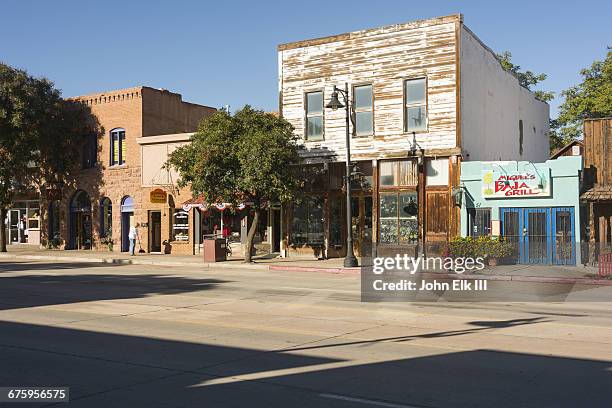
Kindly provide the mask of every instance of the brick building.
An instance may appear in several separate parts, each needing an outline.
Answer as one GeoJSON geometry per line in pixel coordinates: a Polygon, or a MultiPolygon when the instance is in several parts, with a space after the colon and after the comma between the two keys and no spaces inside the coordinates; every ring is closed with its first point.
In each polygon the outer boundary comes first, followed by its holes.
{"type": "Polygon", "coordinates": [[[214,112],[215,108],[184,102],[181,95],[164,90],[142,86],[73,98],[88,105],[99,121],[101,134],[84,145],[82,159],[82,169],[74,185],[63,187],[60,199],[50,200],[45,196],[41,197],[42,244],[49,242],[66,249],[87,249],[104,247],[104,237],[114,240],[113,251],[126,251],[128,247],[127,233],[132,224],[138,228],[142,248],[148,252],[179,253],[193,253],[193,244],[187,229],[190,219],[184,214],[177,214],[181,209],[180,203],[192,197],[188,190],[179,190],[173,186],[172,177],[177,177],[160,168],[170,150],[189,140],[190,133],[195,131],[200,120],[214,112]],[[158,165],[157,170],[151,173],[151,165],[143,174],[143,163],[150,163],[152,159],[158,165]],[[145,150],[145,146],[158,146],[152,149],[145,150]],[[158,151],[166,152],[159,157],[158,151]]]}

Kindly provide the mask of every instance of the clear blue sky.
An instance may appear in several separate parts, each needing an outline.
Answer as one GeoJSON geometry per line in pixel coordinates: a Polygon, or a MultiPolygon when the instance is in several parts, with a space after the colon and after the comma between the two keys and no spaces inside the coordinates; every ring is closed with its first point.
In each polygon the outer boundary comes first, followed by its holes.
{"type": "MultiPolygon", "coordinates": [[[[612,1],[462,1],[329,1],[208,1],[62,1],[3,0],[0,10],[0,61],[28,70],[32,75],[49,77],[66,97],[139,85],[165,88],[182,94],[184,100],[219,107],[228,103],[234,109],[247,103],[266,110],[277,110],[277,63],[276,46],[281,43],[461,12],[467,25],[494,51],[512,51],[514,62],[528,69],[550,75],[541,88],[557,92],[578,82],[580,69],[605,56],[606,46],[612,44],[612,1]]],[[[558,97],[551,105],[553,115],[559,102],[558,97]]]]}

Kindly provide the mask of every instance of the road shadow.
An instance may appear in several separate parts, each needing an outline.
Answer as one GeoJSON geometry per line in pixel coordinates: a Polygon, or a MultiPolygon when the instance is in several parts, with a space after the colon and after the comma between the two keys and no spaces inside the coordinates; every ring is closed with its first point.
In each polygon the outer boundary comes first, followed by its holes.
{"type": "Polygon", "coordinates": [[[330,343],[323,345],[317,345],[305,346],[291,349],[294,351],[317,350],[317,349],[332,348],[350,346],[366,346],[384,342],[404,342],[421,339],[425,339],[451,337],[477,333],[494,329],[501,329],[538,323],[548,321],[547,319],[539,317],[540,318],[528,318],[494,321],[474,321],[466,323],[476,327],[457,330],[444,331],[412,335],[381,338],[370,340],[364,340],[358,341],[330,343]]]}
{"type": "MultiPolygon", "coordinates": [[[[609,407],[612,403],[612,366],[610,362],[498,351],[489,349],[449,352],[438,349],[405,349],[415,357],[358,364],[345,359],[299,352],[292,349],[263,350],[151,338],[27,324],[0,322],[0,385],[17,384],[22,386],[53,385],[70,387],[71,407],[230,407],[355,407],[359,406],[422,407],[609,407]]],[[[363,351],[353,350],[355,355],[367,358],[363,351]]],[[[375,359],[383,355],[369,354],[375,359]]]]}
{"type": "Polygon", "coordinates": [[[211,290],[224,283],[231,282],[227,280],[205,278],[195,278],[156,274],[110,274],[97,273],[95,274],[56,275],[48,274],[34,274],[10,276],[0,274],[0,310],[3,310],[93,301],[142,298],[152,295],[164,295],[199,292],[211,290]]]}

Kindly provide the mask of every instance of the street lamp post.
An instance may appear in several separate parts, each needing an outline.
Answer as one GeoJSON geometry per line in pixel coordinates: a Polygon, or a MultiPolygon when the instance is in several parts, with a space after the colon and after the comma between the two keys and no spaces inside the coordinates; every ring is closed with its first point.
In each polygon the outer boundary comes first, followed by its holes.
{"type": "MultiPolygon", "coordinates": [[[[412,136],[413,140],[410,149],[410,155],[417,158],[417,167],[419,175],[419,180],[418,182],[419,186],[417,194],[419,209],[423,205],[425,196],[424,191],[425,187],[424,184],[425,178],[424,174],[425,170],[424,168],[425,150],[416,142],[416,132],[412,131],[412,136]]],[[[424,219],[417,223],[419,224],[420,237],[417,238],[417,256],[423,258],[424,258],[426,253],[425,248],[425,229],[423,226],[424,219]]],[[[421,209],[418,213],[422,213],[421,209]]]]}
{"type": "Polygon", "coordinates": [[[326,108],[330,108],[335,111],[336,110],[344,107],[346,110],[346,115],[345,119],[346,123],[346,193],[346,212],[347,234],[347,253],[344,262],[344,267],[355,267],[359,265],[353,249],[352,230],[352,217],[351,194],[351,173],[350,150],[350,132],[349,128],[350,114],[349,96],[348,83],[345,83],[345,90],[338,89],[334,84],[334,86],[330,101],[326,106],[326,108]],[[338,98],[339,93],[344,98],[344,105],[338,98]]]}

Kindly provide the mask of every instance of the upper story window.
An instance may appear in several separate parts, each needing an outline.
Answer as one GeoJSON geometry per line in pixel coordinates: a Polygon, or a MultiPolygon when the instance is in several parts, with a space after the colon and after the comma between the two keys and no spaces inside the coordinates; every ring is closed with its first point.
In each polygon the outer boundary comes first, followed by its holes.
{"type": "Polygon", "coordinates": [[[91,134],[86,136],[82,148],[81,156],[82,162],[82,169],[86,169],[93,168],[97,161],[97,152],[98,142],[96,134],[91,134]]]}
{"type": "Polygon", "coordinates": [[[426,78],[406,80],[404,83],[404,107],[405,111],[404,116],[405,120],[404,129],[407,132],[422,132],[427,131],[427,82],[426,78]]]}
{"type": "Polygon", "coordinates": [[[311,141],[323,140],[324,135],[323,124],[323,92],[321,91],[306,93],[306,99],[305,97],[306,107],[305,106],[306,113],[306,140],[311,141]]]}
{"type": "Polygon", "coordinates": [[[111,142],[110,165],[112,166],[125,164],[126,153],[125,130],[120,128],[121,129],[115,129],[111,131],[111,142]]]}
{"type": "Polygon", "coordinates": [[[355,136],[369,136],[373,135],[373,100],[372,85],[364,85],[360,86],[355,86],[353,90],[354,100],[355,122],[355,136]]]}

